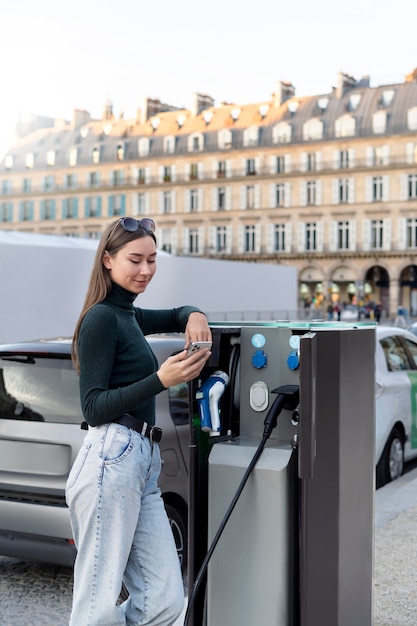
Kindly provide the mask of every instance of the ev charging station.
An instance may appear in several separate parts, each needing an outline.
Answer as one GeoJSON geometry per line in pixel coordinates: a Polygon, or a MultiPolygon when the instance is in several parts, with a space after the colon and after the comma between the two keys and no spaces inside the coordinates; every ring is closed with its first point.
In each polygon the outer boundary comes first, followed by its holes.
{"type": "Polygon", "coordinates": [[[375,328],[373,324],[345,324],[341,322],[248,322],[233,324],[211,323],[213,338],[212,355],[200,377],[191,387],[192,414],[190,462],[189,567],[189,604],[185,624],[195,626],[367,626],[372,624],[373,536],[374,508],[374,380],[375,328]]]}

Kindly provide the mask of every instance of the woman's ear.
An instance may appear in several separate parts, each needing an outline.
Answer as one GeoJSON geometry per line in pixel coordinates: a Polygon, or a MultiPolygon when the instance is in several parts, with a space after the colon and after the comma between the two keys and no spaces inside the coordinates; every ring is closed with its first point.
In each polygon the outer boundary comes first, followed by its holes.
{"type": "Polygon", "coordinates": [[[105,268],[109,270],[111,269],[111,257],[107,250],[106,250],[103,256],[102,262],[105,268]]]}

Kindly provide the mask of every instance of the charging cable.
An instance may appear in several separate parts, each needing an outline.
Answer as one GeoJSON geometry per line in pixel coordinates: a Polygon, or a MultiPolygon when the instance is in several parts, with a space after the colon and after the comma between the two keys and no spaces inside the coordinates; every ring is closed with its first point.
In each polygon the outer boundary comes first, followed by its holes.
{"type": "Polygon", "coordinates": [[[299,402],[299,387],[296,385],[284,385],[271,391],[278,394],[267,415],[264,421],[264,429],[262,438],[254,455],[243,477],[223,519],[209,548],[194,582],[191,594],[189,599],[184,622],[184,626],[188,626],[192,608],[202,580],[205,574],[209,562],[227,523],[235,507],[247,481],[261,454],[273,430],[277,425],[277,421],[280,414],[283,409],[295,410],[299,402]]]}

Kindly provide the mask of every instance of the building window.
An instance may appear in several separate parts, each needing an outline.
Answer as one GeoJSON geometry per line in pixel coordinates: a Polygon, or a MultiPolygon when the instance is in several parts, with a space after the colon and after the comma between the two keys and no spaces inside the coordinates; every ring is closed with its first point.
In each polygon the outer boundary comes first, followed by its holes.
{"type": "Polygon", "coordinates": [[[255,126],[251,126],[253,127],[246,128],[243,133],[243,142],[246,147],[254,146],[258,145],[259,139],[259,128],[255,126]]]}
{"type": "Polygon", "coordinates": [[[100,210],[100,197],[96,196],[93,196],[89,198],[88,209],[86,217],[96,217],[100,216],[101,211],[100,210]]]}
{"type": "Polygon", "coordinates": [[[417,197],[417,175],[415,174],[411,174],[413,175],[408,175],[408,199],[416,199],[417,197]]]}
{"type": "Polygon", "coordinates": [[[246,162],[246,175],[256,175],[255,159],[247,159],[246,162]]]}
{"type": "Polygon", "coordinates": [[[337,240],[338,244],[337,245],[339,250],[349,250],[349,221],[339,221],[337,224],[337,240]]]}
{"type": "Polygon", "coordinates": [[[31,192],[31,179],[27,178],[23,178],[25,179],[22,179],[22,191],[23,193],[27,193],[31,192]]]}
{"type": "Polygon", "coordinates": [[[91,187],[97,187],[99,183],[99,176],[98,172],[90,172],[88,175],[87,180],[88,186],[91,187]]]}
{"type": "Polygon", "coordinates": [[[66,189],[73,188],[75,187],[76,177],[74,174],[65,174],[64,177],[64,186],[66,189]]]}
{"type": "Polygon", "coordinates": [[[383,180],[382,176],[372,177],[372,200],[375,201],[381,201],[383,198],[383,180]]]}
{"type": "Polygon", "coordinates": [[[217,164],[217,170],[216,175],[217,173],[217,178],[222,178],[226,177],[226,161],[218,161],[217,164]]]}
{"type": "Polygon", "coordinates": [[[122,195],[115,195],[110,197],[111,199],[111,215],[116,217],[122,215],[124,212],[124,196],[122,195]]]}
{"type": "Polygon", "coordinates": [[[144,168],[139,168],[137,174],[137,184],[144,184],[146,181],[146,172],[144,168]]]}
{"type": "Polygon", "coordinates": [[[13,166],[13,156],[11,155],[7,155],[5,158],[4,165],[5,163],[5,169],[7,170],[11,170],[13,166]]]}
{"type": "Polygon", "coordinates": [[[285,206],[285,185],[281,183],[275,185],[275,207],[281,207],[285,206]]]}
{"type": "Polygon", "coordinates": [[[44,201],[44,220],[49,220],[54,219],[54,201],[50,199],[48,199],[44,201]]]}
{"type": "Polygon", "coordinates": [[[190,193],[189,200],[190,198],[190,212],[194,212],[198,211],[198,189],[191,189],[189,193],[190,193]]]}
{"type": "Polygon", "coordinates": [[[255,208],[255,189],[253,185],[247,185],[245,189],[245,200],[246,198],[245,207],[247,209],[251,209],[255,208]]]}
{"type": "Polygon", "coordinates": [[[98,164],[100,160],[100,151],[98,147],[94,147],[92,151],[92,163],[94,164],[98,164]]]}
{"type": "Polygon", "coordinates": [[[226,251],[227,247],[227,230],[225,226],[220,226],[222,227],[216,227],[215,241],[216,251],[218,253],[220,253],[226,251]]]}
{"type": "Polygon", "coordinates": [[[172,205],[171,192],[163,192],[163,214],[167,214],[171,213],[172,209],[172,205]]]}
{"type": "Polygon", "coordinates": [[[199,251],[199,244],[198,229],[196,228],[194,229],[190,229],[189,232],[189,252],[192,253],[197,254],[199,251]]]}
{"type": "Polygon", "coordinates": [[[112,186],[122,186],[124,182],[124,172],[121,170],[113,170],[111,173],[111,182],[112,186]]]}
{"type": "Polygon", "coordinates": [[[338,202],[341,204],[350,202],[349,201],[349,179],[339,179],[338,182],[338,202]]]}
{"type": "Polygon", "coordinates": [[[306,167],[307,171],[315,171],[317,167],[316,162],[316,154],[314,153],[307,153],[307,158],[306,167]]]}
{"type": "Polygon", "coordinates": [[[65,200],[64,208],[64,212],[63,219],[72,219],[77,217],[77,202],[75,198],[69,198],[65,200]]]}
{"type": "Polygon", "coordinates": [[[55,177],[51,175],[52,176],[47,176],[44,178],[43,189],[45,191],[50,191],[54,189],[55,185],[55,177]]]}
{"type": "Polygon", "coordinates": [[[198,164],[196,163],[192,163],[191,165],[190,163],[189,176],[190,180],[197,180],[198,178],[198,164]]]}
{"type": "Polygon", "coordinates": [[[256,248],[255,225],[246,225],[244,228],[244,252],[255,252],[256,248]]]}
{"type": "Polygon", "coordinates": [[[217,189],[217,210],[221,211],[226,209],[226,191],[225,187],[220,187],[218,188],[217,189]]]}
{"type": "Polygon", "coordinates": [[[340,151],[339,152],[339,168],[343,169],[344,168],[349,168],[349,150],[342,150],[340,151]]]}
{"type": "Polygon", "coordinates": [[[281,252],[285,251],[285,224],[274,224],[274,251],[281,252]]]}
{"type": "Polygon", "coordinates": [[[32,218],[32,203],[29,201],[23,201],[21,205],[21,221],[30,221],[32,218]]]}
{"type": "Polygon", "coordinates": [[[0,203],[0,222],[5,222],[12,221],[12,203],[5,202],[1,202],[3,203],[0,203]]]}
{"type": "Polygon", "coordinates": [[[146,211],[146,200],[145,193],[138,193],[137,196],[137,206],[138,214],[140,215],[144,215],[146,211]]]}
{"type": "Polygon", "coordinates": [[[312,251],[317,249],[317,227],[316,223],[306,223],[305,228],[305,249],[312,251]]]}
{"type": "Polygon", "coordinates": [[[306,185],[306,201],[307,205],[315,205],[316,203],[316,182],[314,181],[308,181],[306,185]]]}
{"type": "Polygon", "coordinates": [[[276,157],[276,172],[277,174],[281,174],[285,173],[285,157],[282,155],[276,157]]]}
{"type": "Polygon", "coordinates": [[[5,180],[2,180],[1,189],[2,194],[5,195],[10,194],[12,191],[12,184],[11,180],[7,179],[3,179],[5,180]]]}
{"type": "Polygon", "coordinates": [[[408,248],[417,248],[417,218],[408,218],[406,222],[406,244],[408,248]]]}
{"type": "Polygon", "coordinates": [[[383,249],[383,219],[378,219],[376,220],[371,220],[371,249],[383,249]]]}
{"type": "Polygon", "coordinates": [[[171,167],[169,166],[164,166],[163,169],[163,181],[166,182],[170,182],[171,180],[171,167]]]}

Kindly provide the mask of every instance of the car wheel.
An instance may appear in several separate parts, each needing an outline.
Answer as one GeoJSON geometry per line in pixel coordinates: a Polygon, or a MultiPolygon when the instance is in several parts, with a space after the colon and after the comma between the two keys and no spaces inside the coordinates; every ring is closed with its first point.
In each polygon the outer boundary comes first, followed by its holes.
{"type": "Polygon", "coordinates": [[[381,487],[385,484],[398,478],[403,474],[404,466],[404,442],[403,438],[397,429],[393,429],[388,439],[380,460],[377,466],[377,488],[381,487]]]}
{"type": "MultiPolygon", "coordinates": [[[[187,526],[182,514],[177,509],[167,503],[165,507],[173,534],[177,550],[178,557],[180,562],[181,570],[184,575],[187,563],[187,526]]],[[[129,594],[127,589],[123,583],[119,598],[119,604],[128,598],[129,594]]]]}
{"type": "Polygon", "coordinates": [[[182,573],[184,573],[187,565],[187,523],[180,511],[166,502],[165,506],[168,517],[175,542],[182,573]]]}

